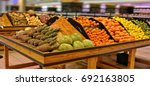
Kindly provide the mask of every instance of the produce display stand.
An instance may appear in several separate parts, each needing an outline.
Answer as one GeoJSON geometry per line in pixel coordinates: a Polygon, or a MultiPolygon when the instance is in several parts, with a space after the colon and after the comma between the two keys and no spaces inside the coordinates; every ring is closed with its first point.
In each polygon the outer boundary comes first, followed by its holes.
{"type": "MultiPolygon", "coordinates": [[[[11,36],[15,34],[17,32],[15,31],[23,30],[27,27],[37,27],[33,25],[32,26],[26,25],[28,26],[15,26],[13,25],[11,20],[8,16],[7,13],[4,13],[0,14],[0,35],[11,36]]],[[[3,47],[0,43],[0,50],[4,50],[3,49],[2,47],[3,47]]]]}
{"type": "Polygon", "coordinates": [[[2,43],[4,45],[4,49],[5,65],[6,68],[19,68],[27,66],[29,66],[37,64],[41,66],[43,68],[49,68],[50,66],[63,64],[80,60],[85,59],[87,59],[87,68],[90,69],[95,69],[97,65],[97,61],[99,57],[100,58],[101,55],[105,55],[117,52],[124,51],[128,50],[129,51],[129,55],[128,68],[133,69],[134,67],[135,62],[135,58],[136,48],[138,48],[150,45],[150,39],[141,40],[128,42],[112,44],[110,45],[99,46],[97,47],[88,48],[73,50],[61,52],[40,52],[30,47],[24,43],[22,43],[18,40],[11,38],[13,37],[7,36],[2,36],[1,34],[0,39],[0,43],[2,43]],[[16,51],[27,57],[33,61],[34,63],[23,64],[17,65],[9,65],[9,57],[8,48],[12,48],[11,49],[16,51]]]}
{"type": "MultiPolygon", "coordinates": [[[[2,26],[4,27],[0,29],[0,35],[11,36],[17,33],[16,32],[16,31],[23,30],[27,27],[36,27],[34,26],[2,26]]],[[[3,47],[0,43],[0,50],[3,50],[3,47]]]]}

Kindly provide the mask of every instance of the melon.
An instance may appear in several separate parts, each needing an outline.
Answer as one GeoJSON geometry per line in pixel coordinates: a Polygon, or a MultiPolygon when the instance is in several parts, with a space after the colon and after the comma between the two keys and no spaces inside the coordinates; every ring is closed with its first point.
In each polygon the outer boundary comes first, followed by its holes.
{"type": "Polygon", "coordinates": [[[84,39],[86,40],[83,40],[84,47],[89,48],[90,47],[94,47],[94,45],[92,41],[88,39],[84,39]]]}
{"type": "Polygon", "coordinates": [[[84,44],[80,41],[75,41],[73,44],[74,49],[79,49],[84,48],[84,44]]]}
{"type": "Polygon", "coordinates": [[[64,43],[68,44],[72,44],[72,40],[70,36],[66,35],[64,35],[59,41],[60,44],[64,43]]]}
{"type": "Polygon", "coordinates": [[[81,34],[75,33],[71,35],[72,40],[75,41],[82,41],[82,39],[80,35],[81,34]]]}
{"type": "Polygon", "coordinates": [[[73,50],[73,49],[72,45],[64,43],[60,45],[58,49],[60,51],[64,51],[73,50]]]}

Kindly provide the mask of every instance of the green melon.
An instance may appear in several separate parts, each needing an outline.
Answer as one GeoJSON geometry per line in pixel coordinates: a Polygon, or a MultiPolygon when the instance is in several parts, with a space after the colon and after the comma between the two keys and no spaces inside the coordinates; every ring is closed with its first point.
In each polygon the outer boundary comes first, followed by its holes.
{"type": "Polygon", "coordinates": [[[81,34],[75,33],[71,35],[72,40],[75,41],[82,41],[82,39],[80,35],[81,34]]]}
{"type": "Polygon", "coordinates": [[[83,40],[84,47],[89,48],[90,47],[94,47],[94,45],[92,41],[88,39],[84,39],[86,40],[83,40]]]}
{"type": "Polygon", "coordinates": [[[60,45],[58,49],[60,51],[64,51],[73,50],[73,47],[69,44],[64,43],[60,45]]]}
{"type": "Polygon", "coordinates": [[[64,43],[68,44],[72,44],[72,40],[70,36],[66,35],[64,35],[59,41],[60,44],[64,43]]]}
{"type": "Polygon", "coordinates": [[[73,44],[74,49],[79,49],[84,48],[84,44],[80,41],[75,41],[73,44]]]}

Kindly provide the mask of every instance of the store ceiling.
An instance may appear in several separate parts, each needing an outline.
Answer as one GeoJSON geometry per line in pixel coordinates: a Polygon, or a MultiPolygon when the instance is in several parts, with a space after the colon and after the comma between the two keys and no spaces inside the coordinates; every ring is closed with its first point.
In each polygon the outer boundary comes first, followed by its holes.
{"type": "Polygon", "coordinates": [[[90,3],[141,3],[150,2],[150,0],[80,0],[81,2],[90,3]]]}
{"type": "Polygon", "coordinates": [[[150,0],[26,0],[28,4],[29,3],[35,4],[38,3],[42,3],[55,2],[62,2],[60,1],[67,2],[78,2],[91,3],[127,3],[125,2],[130,3],[142,3],[149,2],[150,4],[150,0]]]}
{"type": "MultiPolygon", "coordinates": [[[[109,4],[109,3],[113,4],[118,3],[128,5],[132,3],[132,4],[135,3],[138,5],[142,5],[148,7],[150,7],[150,0],[26,0],[28,6],[29,5],[34,5],[32,4],[39,6],[37,5],[42,6],[49,6],[60,5],[61,3],[59,2],[64,1],[74,1],[83,2],[85,4],[94,3],[98,4],[96,3],[104,3],[105,5],[105,3],[109,4]]],[[[16,3],[20,0],[9,0],[10,4],[13,5],[18,4],[16,3]]]]}

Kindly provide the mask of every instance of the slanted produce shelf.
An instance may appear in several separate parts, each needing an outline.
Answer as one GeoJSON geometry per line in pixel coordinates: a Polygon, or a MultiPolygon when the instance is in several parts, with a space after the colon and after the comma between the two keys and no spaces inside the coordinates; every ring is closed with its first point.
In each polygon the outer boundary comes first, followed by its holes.
{"type": "MultiPolygon", "coordinates": [[[[86,59],[90,59],[94,57],[97,57],[101,55],[104,55],[112,53],[117,52],[128,50],[130,50],[146,46],[150,45],[150,39],[141,40],[128,42],[114,44],[101,46],[89,48],[80,49],[68,51],[60,52],[41,52],[34,49],[27,45],[28,44],[22,43],[18,40],[11,38],[13,37],[7,36],[2,36],[1,34],[0,39],[0,44],[1,42],[4,46],[5,44],[5,48],[8,47],[18,52],[32,60],[36,63],[43,67],[45,67],[55,65],[66,63],[79,60],[86,59]]],[[[5,55],[7,57],[8,51],[6,51],[8,49],[5,49],[5,55]]],[[[130,55],[134,58],[135,58],[134,55],[130,55]]],[[[135,54],[133,51],[131,54],[135,54]]],[[[134,61],[136,60],[134,59],[130,59],[134,61]]],[[[130,62],[132,63],[131,60],[130,62]]],[[[96,60],[95,61],[96,63],[96,60]]]]}

